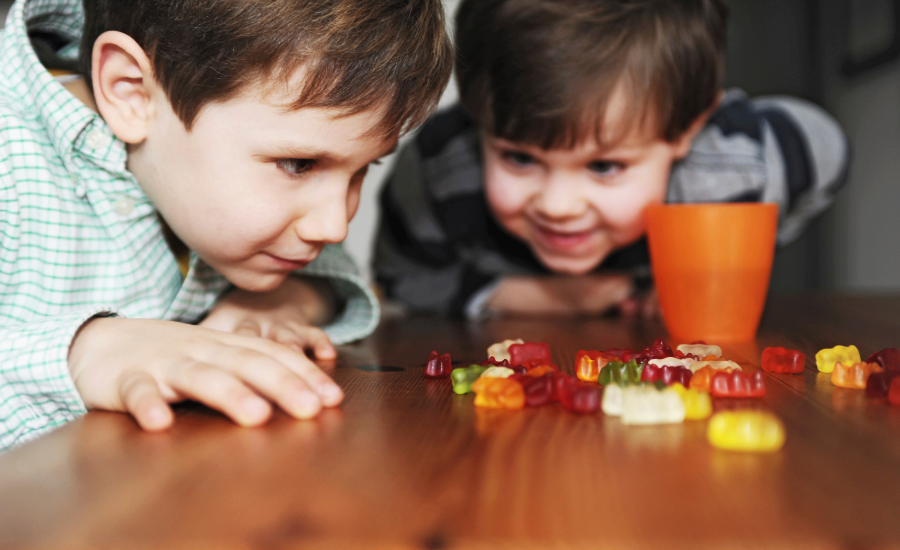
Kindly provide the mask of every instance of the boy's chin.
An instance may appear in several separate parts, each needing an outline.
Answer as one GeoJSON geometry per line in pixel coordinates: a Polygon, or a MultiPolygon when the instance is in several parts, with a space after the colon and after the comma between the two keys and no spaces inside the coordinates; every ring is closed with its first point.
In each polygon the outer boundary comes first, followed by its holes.
{"type": "Polygon", "coordinates": [[[603,258],[595,259],[573,258],[557,257],[541,255],[538,259],[551,271],[557,274],[573,276],[581,276],[589,274],[601,263],[603,258]]]}
{"type": "Polygon", "coordinates": [[[266,292],[278,288],[287,277],[289,273],[263,273],[242,272],[230,274],[223,273],[228,280],[239,289],[249,292],[266,292]]]}

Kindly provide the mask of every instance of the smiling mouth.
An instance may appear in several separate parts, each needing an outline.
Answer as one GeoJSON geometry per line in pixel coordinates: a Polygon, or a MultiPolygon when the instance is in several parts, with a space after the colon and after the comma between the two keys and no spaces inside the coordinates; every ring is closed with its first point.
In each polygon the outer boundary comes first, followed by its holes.
{"type": "Polygon", "coordinates": [[[307,266],[312,260],[296,260],[284,258],[269,253],[265,253],[279,268],[289,270],[297,270],[307,266]]]}
{"type": "Polygon", "coordinates": [[[581,245],[589,240],[596,231],[590,230],[578,232],[559,232],[541,227],[537,227],[537,233],[544,242],[552,248],[563,251],[573,249],[581,245]]]}

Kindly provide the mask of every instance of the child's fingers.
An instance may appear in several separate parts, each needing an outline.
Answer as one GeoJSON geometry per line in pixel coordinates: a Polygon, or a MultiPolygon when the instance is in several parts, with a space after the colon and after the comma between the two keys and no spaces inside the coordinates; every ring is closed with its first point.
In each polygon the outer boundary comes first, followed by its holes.
{"type": "Polygon", "coordinates": [[[635,317],[640,307],[637,300],[633,298],[629,298],[619,303],[619,308],[620,314],[624,317],[629,319],[635,317]]]}
{"type": "Polygon", "coordinates": [[[274,359],[291,370],[303,379],[318,395],[323,406],[335,406],[343,400],[343,393],[336,383],[303,354],[288,347],[267,339],[250,339],[243,342],[244,347],[254,350],[274,359]]]}
{"type": "Polygon", "coordinates": [[[244,382],[248,384],[255,390],[276,402],[283,410],[297,418],[311,418],[317,415],[321,409],[322,404],[318,395],[301,377],[275,360],[251,350],[240,350],[234,354],[235,361],[229,368],[244,382]]]}
{"type": "Polygon", "coordinates": [[[262,337],[262,327],[258,322],[250,318],[245,318],[234,327],[233,333],[244,336],[249,336],[262,337]]]}
{"type": "Polygon", "coordinates": [[[217,410],[230,417],[237,423],[244,426],[255,426],[264,423],[271,415],[271,405],[252,391],[232,374],[213,365],[197,362],[173,371],[172,378],[169,382],[172,387],[185,395],[217,410]]]}
{"type": "Polygon", "coordinates": [[[335,349],[326,333],[321,328],[291,323],[292,324],[276,327],[273,331],[272,339],[277,342],[291,347],[299,351],[303,351],[307,349],[312,349],[315,359],[326,360],[334,359],[337,355],[335,349]]]}
{"type": "Polygon", "coordinates": [[[134,371],[124,375],[119,387],[121,401],[126,411],[130,413],[144,430],[151,431],[158,431],[170,427],[173,421],[173,415],[171,410],[161,394],[155,379],[148,372],[134,371]]]}
{"type": "Polygon", "coordinates": [[[330,360],[336,358],[337,353],[327,334],[322,330],[313,326],[308,333],[309,343],[314,352],[314,356],[320,360],[330,360]]]}

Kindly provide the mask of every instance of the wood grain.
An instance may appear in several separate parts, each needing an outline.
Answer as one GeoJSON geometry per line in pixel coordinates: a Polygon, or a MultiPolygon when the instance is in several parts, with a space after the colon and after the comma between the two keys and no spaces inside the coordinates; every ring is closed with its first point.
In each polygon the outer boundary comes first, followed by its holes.
{"type": "Polygon", "coordinates": [[[758,407],[774,411],[787,425],[787,444],[778,454],[742,454],[711,449],[705,438],[706,421],[678,425],[626,427],[613,417],[572,415],[557,405],[515,412],[474,409],[472,396],[455,396],[447,380],[424,380],[421,370],[431,349],[450,353],[455,361],[481,361],[489,344],[511,336],[548,342],[559,365],[571,373],[576,350],[645,346],[665,331],[658,323],[630,323],[620,319],[548,320],[502,319],[471,323],[430,318],[387,319],[372,338],[343,348],[337,364],[325,365],[348,394],[344,404],[311,421],[294,421],[280,414],[262,429],[242,429],[200,405],[180,406],[176,426],[164,434],[143,434],[127,415],[94,412],[42,438],[0,455],[0,548],[724,548],[889,548],[900,544],[900,409],[864,396],[864,392],[832,387],[829,376],[816,372],[813,357],[818,348],[855,343],[865,355],[885,347],[900,347],[900,298],[809,295],[770,301],[757,342],[723,348],[749,372],[757,367],[760,350],[769,345],[791,346],[807,354],[807,370],[801,375],[766,375],[769,395],[757,401],[716,400],[715,408],[758,407]]]}

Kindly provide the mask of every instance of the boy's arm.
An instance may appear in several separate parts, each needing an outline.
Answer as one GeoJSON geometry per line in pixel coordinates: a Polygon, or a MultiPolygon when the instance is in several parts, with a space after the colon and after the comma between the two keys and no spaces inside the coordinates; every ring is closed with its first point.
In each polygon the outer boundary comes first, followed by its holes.
{"type": "Polygon", "coordinates": [[[783,245],[798,237],[810,220],[830,205],[836,193],[847,180],[850,160],[850,149],[848,140],[837,122],[825,111],[812,103],[792,97],[760,97],[752,101],[757,113],[765,120],[768,127],[767,135],[776,139],[766,141],[765,158],[770,175],[770,181],[781,187],[782,191],[770,190],[769,195],[780,195],[782,210],[779,223],[778,242],[783,245]]]}
{"type": "Polygon", "coordinates": [[[516,314],[559,315],[594,315],[601,314],[627,301],[634,293],[633,277],[623,274],[593,274],[574,277],[560,275],[544,277],[504,277],[496,288],[487,303],[488,309],[516,314]]]}
{"type": "Polygon", "coordinates": [[[85,310],[23,323],[12,323],[7,319],[3,321],[7,324],[0,328],[0,449],[5,449],[13,445],[33,438],[86,412],[86,407],[69,373],[67,359],[69,345],[83,323],[96,315],[102,316],[115,315],[112,311],[85,310]]]}
{"type": "Polygon", "coordinates": [[[721,105],[695,140],[689,155],[674,167],[669,183],[668,198],[669,202],[744,202],[757,201],[776,202],[780,204],[778,244],[785,244],[798,236],[808,222],[832,202],[834,195],[845,181],[849,163],[849,147],[846,137],[836,121],[822,109],[806,101],[788,97],[769,97],[750,100],[741,91],[731,90],[725,97],[721,105]]]}

